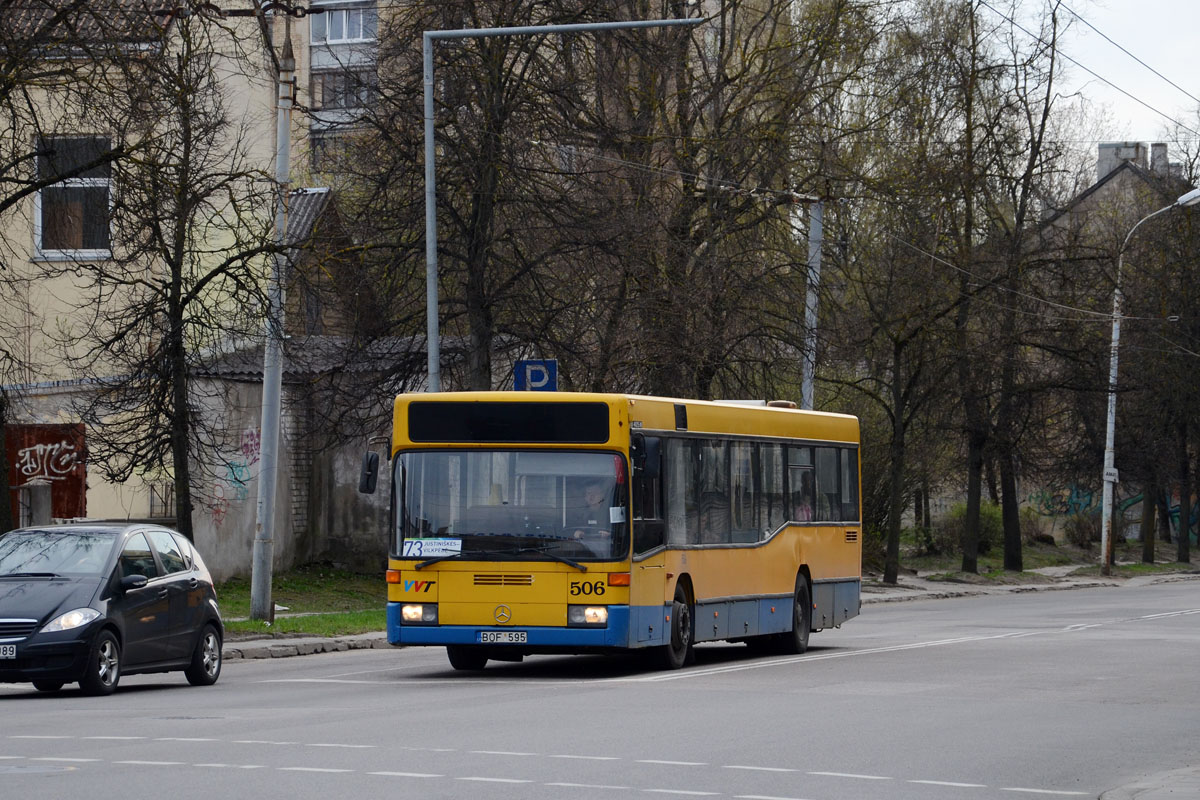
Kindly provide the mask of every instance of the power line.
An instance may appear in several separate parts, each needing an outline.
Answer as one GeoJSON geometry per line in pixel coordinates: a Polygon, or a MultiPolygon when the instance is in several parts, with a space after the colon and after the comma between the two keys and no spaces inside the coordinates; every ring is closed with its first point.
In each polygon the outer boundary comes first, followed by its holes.
{"type": "Polygon", "coordinates": [[[1064,4],[1063,7],[1077,19],[1129,57],[1198,104],[1200,104],[1200,99],[1177,84],[1155,69],[1101,31],[1077,12],[1064,4]]]}
{"type": "MultiPolygon", "coordinates": [[[[1055,43],[1055,48],[1062,57],[1110,87],[1181,128],[1199,136],[1200,131],[1186,125],[1105,78],[1059,49],[1055,43]]],[[[980,5],[987,8],[1040,44],[1051,46],[1041,36],[1030,31],[1008,15],[998,10],[985,0],[979,0],[980,5]]]]}

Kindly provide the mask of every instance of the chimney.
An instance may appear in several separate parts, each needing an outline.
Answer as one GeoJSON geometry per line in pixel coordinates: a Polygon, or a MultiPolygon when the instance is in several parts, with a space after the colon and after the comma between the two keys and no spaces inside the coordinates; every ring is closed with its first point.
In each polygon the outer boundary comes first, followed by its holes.
{"type": "Polygon", "coordinates": [[[1169,166],[1167,150],[1168,146],[1166,143],[1153,143],[1151,146],[1150,168],[1153,174],[1163,177],[1168,175],[1169,166]]]}
{"type": "Polygon", "coordinates": [[[1129,161],[1144,169],[1147,165],[1147,148],[1144,142],[1109,142],[1099,144],[1098,151],[1097,174],[1097,181],[1101,180],[1120,166],[1124,162],[1129,161]]]}

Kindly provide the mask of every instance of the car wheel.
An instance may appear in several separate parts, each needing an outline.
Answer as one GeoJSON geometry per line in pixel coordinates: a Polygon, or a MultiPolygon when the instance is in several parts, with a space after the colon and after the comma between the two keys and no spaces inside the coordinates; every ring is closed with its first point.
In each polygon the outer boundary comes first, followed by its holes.
{"type": "Polygon", "coordinates": [[[189,683],[196,686],[206,686],[214,684],[220,675],[222,663],[222,640],[215,626],[208,624],[204,629],[193,653],[191,662],[185,670],[185,675],[189,683]]]}
{"type": "Polygon", "coordinates": [[[60,681],[34,681],[33,685],[37,691],[50,693],[59,691],[63,687],[64,683],[60,681]]]}
{"type": "Polygon", "coordinates": [[[488,659],[487,655],[478,648],[467,646],[447,646],[447,654],[451,665],[455,670],[476,671],[484,669],[488,659]]]}
{"type": "Polygon", "coordinates": [[[86,668],[82,678],[79,682],[83,693],[89,695],[108,695],[114,691],[119,681],[121,673],[121,649],[116,637],[110,630],[103,630],[98,635],[90,650],[86,668]]]}

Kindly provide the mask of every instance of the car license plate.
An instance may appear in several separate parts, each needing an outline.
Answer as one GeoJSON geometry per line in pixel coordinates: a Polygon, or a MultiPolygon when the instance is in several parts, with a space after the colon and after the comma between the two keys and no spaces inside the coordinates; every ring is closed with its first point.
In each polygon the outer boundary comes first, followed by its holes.
{"type": "Polygon", "coordinates": [[[483,644],[522,644],[527,643],[527,632],[520,630],[508,630],[504,631],[479,631],[479,642],[483,644]]]}
{"type": "Polygon", "coordinates": [[[16,644],[0,644],[0,659],[16,659],[16,644]]]}

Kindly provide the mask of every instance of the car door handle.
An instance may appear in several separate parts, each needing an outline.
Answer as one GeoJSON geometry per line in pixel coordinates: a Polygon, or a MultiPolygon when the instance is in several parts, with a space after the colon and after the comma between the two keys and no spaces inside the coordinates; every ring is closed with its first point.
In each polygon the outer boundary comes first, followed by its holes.
{"type": "Polygon", "coordinates": [[[165,598],[169,596],[169,592],[166,588],[159,590],[158,595],[159,598],[165,598]]]}
{"type": "Polygon", "coordinates": [[[196,578],[191,578],[188,583],[190,589],[194,589],[198,587],[199,583],[196,578]]]}

